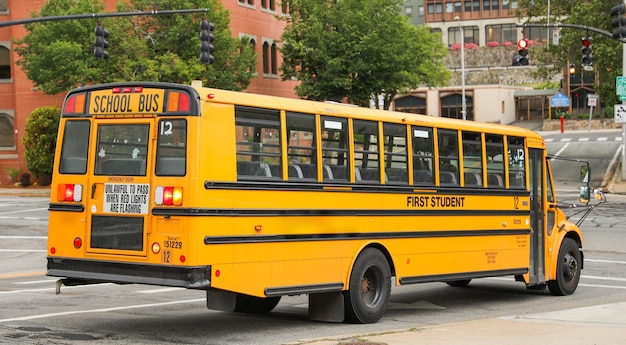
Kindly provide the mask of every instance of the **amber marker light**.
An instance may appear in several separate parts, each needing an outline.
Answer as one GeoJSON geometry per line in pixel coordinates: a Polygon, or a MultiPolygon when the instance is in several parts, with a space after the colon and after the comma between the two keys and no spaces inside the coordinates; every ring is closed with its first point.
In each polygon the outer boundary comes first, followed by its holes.
{"type": "Polygon", "coordinates": [[[151,249],[154,254],[158,254],[159,253],[161,248],[159,243],[158,242],[154,242],[151,247],[151,249]]]}

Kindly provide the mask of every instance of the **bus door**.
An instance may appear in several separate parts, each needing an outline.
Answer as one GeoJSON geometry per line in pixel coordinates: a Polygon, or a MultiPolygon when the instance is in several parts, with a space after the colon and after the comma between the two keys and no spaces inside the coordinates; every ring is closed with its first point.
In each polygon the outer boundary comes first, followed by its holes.
{"type": "Polygon", "coordinates": [[[151,133],[155,133],[156,118],[152,117],[131,118],[127,117],[94,118],[94,131],[89,155],[93,160],[93,174],[89,174],[89,180],[84,192],[90,232],[86,249],[90,253],[131,255],[136,256],[146,256],[147,229],[149,229],[150,179],[153,144],[151,133]]]}
{"type": "Polygon", "coordinates": [[[543,160],[543,150],[529,148],[530,189],[530,218],[531,224],[530,254],[529,285],[537,284],[541,284],[545,282],[545,275],[544,238],[545,230],[543,196],[544,184],[545,166],[543,160]]]}

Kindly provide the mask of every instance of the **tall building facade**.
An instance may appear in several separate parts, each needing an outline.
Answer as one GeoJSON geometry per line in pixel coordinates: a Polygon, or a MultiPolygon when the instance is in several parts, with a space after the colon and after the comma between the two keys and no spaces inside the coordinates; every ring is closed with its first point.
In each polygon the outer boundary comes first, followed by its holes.
{"type": "MultiPolygon", "coordinates": [[[[511,123],[518,120],[541,119],[547,111],[546,101],[550,95],[544,95],[536,101],[528,99],[526,87],[516,85],[538,83],[543,80],[531,78],[530,71],[534,68],[531,55],[530,66],[521,66],[515,61],[519,59],[517,41],[525,37],[532,44],[540,44],[554,39],[552,29],[540,28],[520,28],[516,25],[521,22],[516,15],[519,5],[517,0],[405,0],[401,9],[403,15],[407,16],[412,24],[429,26],[432,32],[441,33],[442,42],[451,50],[443,63],[454,73],[447,88],[420,88],[405,95],[398,96],[394,103],[394,110],[428,114],[434,116],[461,118],[485,122],[511,123]],[[467,112],[463,114],[463,93],[467,112]],[[530,108],[526,104],[533,104],[530,108]]],[[[561,76],[554,76],[553,81],[558,81],[561,76]]]]}
{"type": "MultiPolygon", "coordinates": [[[[32,111],[43,106],[55,106],[60,108],[65,94],[53,95],[45,95],[30,81],[16,63],[19,57],[14,51],[12,40],[22,38],[27,33],[22,25],[15,25],[0,28],[0,184],[10,183],[8,170],[27,172],[22,142],[26,120],[32,111]]],[[[278,43],[287,22],[277,20],[276,16],[286,15],[285,11],[277,0],[222,0],[222,4],[231,13],[230,29],[234,37],[249,36],[257,56],[256,72],[246,92],[265,94],[288,97],[296,97],[294,90],[297,81],[281,81],[278,70],[282,61],[278,43]]],[[[38,11],[48,0],[0,0],[0,23],[30,18],[32,12],[38,11]]],[[[118,0],[105,0],[105,11],[110,12],[114,11],[118,0]]]]}

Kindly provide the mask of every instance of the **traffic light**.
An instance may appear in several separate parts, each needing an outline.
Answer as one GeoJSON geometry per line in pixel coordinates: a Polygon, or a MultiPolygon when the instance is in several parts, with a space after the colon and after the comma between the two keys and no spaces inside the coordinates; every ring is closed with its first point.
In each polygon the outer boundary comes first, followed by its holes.
{"type": "Polygon", "coordinates": [[[592,51],[592,42],[591,38],[587,37],[583,37],[581,41],[582,49],[581,48],[582,56],[582,60],[581,60],[583,68],[591,68],[593,64],[592,51]]]}
{"type": "Polygon", "coordinates": [[[520,65],[527,65],[529,64],[528,55],[528,41],[525,39],[520,39],[517,44],[519,49],[518,53],[520,57],[519,60],[520,65]]]}
{"type": "Polygon", "coordinates": [[[572,75],[576,74],[577,70],[575,64],[570,64],[569,67],[569,74],[572,75]]]}
{"type": "Polygon", "coordinates": [[[214,56],[210,54],[214,53],[214,47],[212,44],[215,38],[212,32],[214,29],[214,24],[205,20],[201,20],[201,29],[200,38],[201,42],[200,49],[200,62],[203,64],[210,64],[214,62],[214,56]]]}
{"type": "Polygon", "coordinates": [[[611,20],[611,24],[613,28],[617,28],[613,32],[612,36],[616,39],[626,38],[626,18],[623,16],[626,12],[626,5],[623,3],[618,5],[611,8],[610,13],[611,17],[616,17],[611,20]]]}
{"type": "Polygon", "coordinates": [[[109,36],[109,32],[102,26],[98,24],[95,29],[94,53],[94,58],[99,59],[108,59],[109,57],[108,53],[105,49],[109,47],[108,41],[106,40],[109,36]]]}

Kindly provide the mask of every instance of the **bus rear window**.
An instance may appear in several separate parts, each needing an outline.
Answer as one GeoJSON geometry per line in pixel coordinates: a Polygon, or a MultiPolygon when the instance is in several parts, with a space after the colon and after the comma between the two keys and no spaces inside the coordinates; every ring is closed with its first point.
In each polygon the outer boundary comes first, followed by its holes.
{"type": "Polygon", "coordinates": [[[85,174],[87,170],[87,163],[89,143],[90,123],[89,121],[81,120],[70,120],[65,123],[59,169],[60,174],[85,174]]]}
{"type": "Polygon", "coordinates": [[[95,169],[95,175],[146,176],[146,161],[149,138],[150,125],[146,124],[137,124],[123,125],[117,124],[115,125],[99,125],[98,130],[97,155],[95,169]]]}
{"type": "Polygon", "coordinates": [[[159,122],[159,132],[157,148],[156,169],[155,173],[159,176],[184,176],[186,173],[186,141],[187,137],[186,120],[182,119],[164,119],[159,122]]]}

